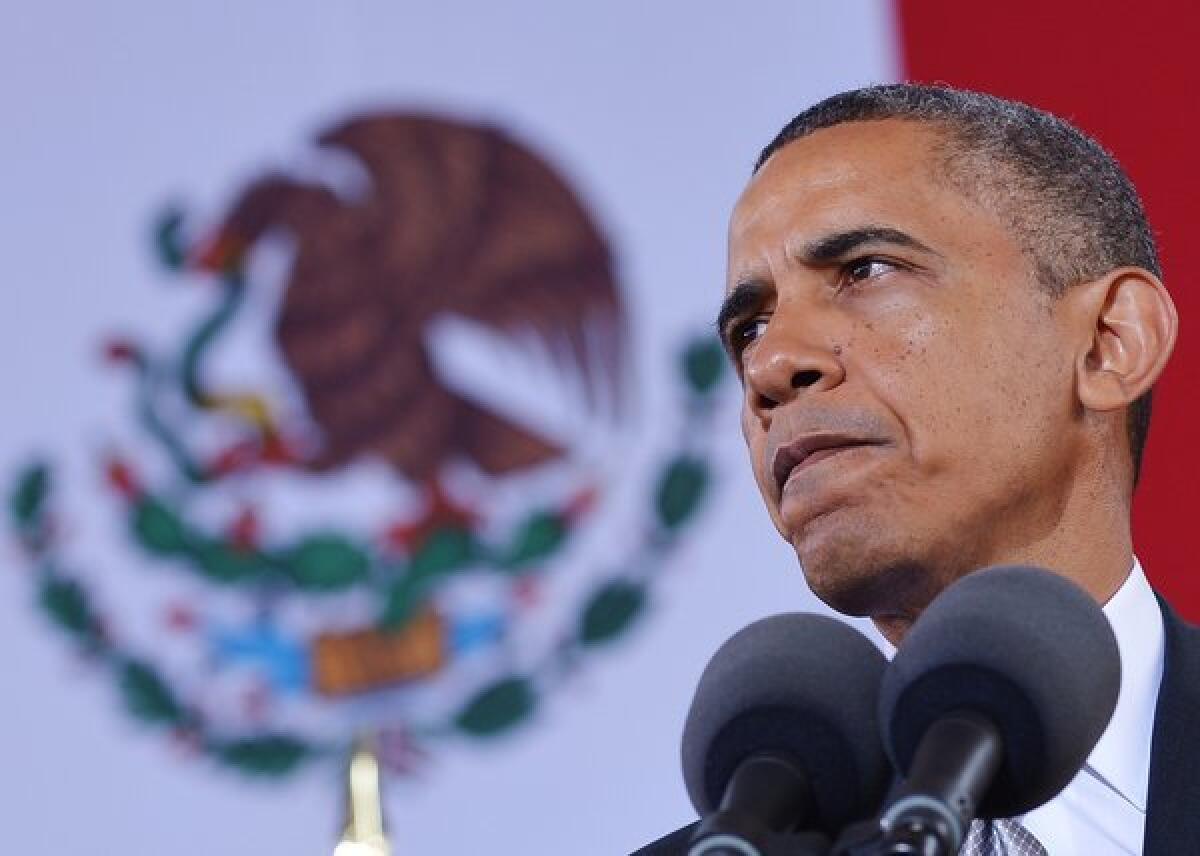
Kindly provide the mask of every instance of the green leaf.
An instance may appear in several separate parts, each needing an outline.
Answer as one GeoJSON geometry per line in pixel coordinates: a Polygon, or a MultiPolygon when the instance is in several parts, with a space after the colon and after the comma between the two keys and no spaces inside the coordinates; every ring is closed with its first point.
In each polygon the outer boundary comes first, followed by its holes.
{"type": "Polygon", "coordinates": [[[526,678],[514,676],[501,680],[482,691],[456,716],[456,724],[463,731],[476,737],[490,737],[512,728],[531,714],[536,704],[536,693],[526,678]]]}
{"type": "Polygon", "coordinates": [[[580,629],[580,638],[583,643],[591,645],[609,641],[625,631],[642,610],[646,600],[644,588],[640,585],[625,581],[614,581],[606,584],[593,594],[583,611],[580,629]]]}
{"type": "Polygon", "coordinates": [[[308,759],[312,753],[310,747],[296,738],[280,735],[273,735],[220,742],[211,747],[213,754],[221,761],[243,772],[258,775],[277,777],[290,773],[302,762],[308,759]]]}
{"type": "Polygon", "coordinates": [[[705,337],[692,342],[685,350],[682,358],[684,375],[692,390],[700,394],[706,394],[712,391],[723,376],[726,356],[721,344],[715,338],[705,337]]]}
{"type": "Polygon", "coordinates": [[[132,527],[136,538],[150,552],[161,555],[176,555],[186,552],[191,546],[189,535],[183,521],[176,512],[155,498],[148,495],[135,505],[132,515],[132,527]]]}
{"type": "Polygon", "coordinates": [[[37,462],[28,466],[20,475],[10,500],[10,510],[17,524],[22,528],[27,528],[40,519],[50,487],[50,469],[44,462],[37,462]]]}
{"type": "Polygon", "coordinates": [[[384,606],[378,622],[381,630],[398,631],[407,624],[416,613],[423,600],[422,593],[424,586],[412,576],[406,576],[393,584],[388,590],[384,606]]]}
{"type": "Polygon", "coordinates": [[[212,580],[223,583],[240,583],[258,577],[265,568],[265,559],[255,551],[240,550],[220,541],[207,541],[195,547],[195,557],[205,576],[212,580]]]}
{"type": "Polygon", "coordinates": [[[75,636],[89,638],[95,633],[96,623],[86,594],[79,584],[70,580],[47,578],[42,585],[39,598],[41,606],[54,622],[75,636]]]}
{"type": "Polygon", "coordinates": [[[153,668],[147,664],[131,659],[125,662],[121,668],[119,682],[127,707],[136,717],[149,722],[176,725],[181,723],[184,717],[184,712],[172,691],[153,668]]]}
{"type": "Polygon", "coordinates": [[[299,588],[315,591],[334,591],[346,588],[366,578],[370,565],[369,559],[365,552],[340,535],[334,534],[322,534],[306,538],[283,558],[284,570],[299,588]]]}
{"type": "Polygon", "coordinates": [[[169,270],[179,270],[185,265],[186,257],[182,236],[183,214],[177,207],[169,207],[158,217],[154,225],[154,244],[158,260],[169,270]]]}
{"type": "Polygon", "coordinates": [[[703,460],[684,455],[677,458],[667,467],[656,494],[656,509],[660,521],[667,529],[674,529],[696,512],[707,490],[709,482],[709,469],[703,460]]]}
{"type": "Polygon", "coordinates": [[[504,567],[515,568],[546,558],[555,552],[565,541],[569,532],[563,517],[555,512],[536,512],[528,518],[519,530],[512,547],[502,561],[504,567]]]}
{"type": "Polygon", "coordinates": [[[472,535],[468,530],[457,528],[442,528],[433,532],[417,551],[410,561],[407,574],[419,580],[437,576],[465,565],[475,558],[477,551],[477,545],[472,535]]]}

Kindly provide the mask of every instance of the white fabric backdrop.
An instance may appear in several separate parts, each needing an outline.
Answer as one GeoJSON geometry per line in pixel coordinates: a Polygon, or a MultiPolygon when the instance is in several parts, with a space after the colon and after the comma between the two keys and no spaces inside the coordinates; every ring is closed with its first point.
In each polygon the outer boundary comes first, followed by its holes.
{"type": "MultiPolygon", "coordinates": [[[[0,314],[0,474],[5,482],[31,451],[48,450],[83,472],[106,437],[94,433],[95,417],[127,410],[128,386],[98,372],[94,348],[107,332],[190,319],[199,303],[166,290],[144,247],[147,218],[174,194],[214,212],[246,176],[287,155],[319,127],[359,106],[413,105],[496,119],[564,168],[606,226],[618,255],[648,396],[669,387],[669,355],[683,337],[710,321],[722,287],[725,218],[759,147],[796,111],[829,92],[898,75],[890,5],[872,0],[836,3],[765,0],[742,4],[666,2],[439,2],[88,3],[44,0],[7,7],[0,25],[0,171],[4,309],[0,314]]],[[[628,638],[587,665],[582,675],[541,709],[533,726],[491,745],[444,745],[421,778],[392,785],[387,804],[397,854],[535,853],[604,856],[626,852],[691,818],[676,758],[681,722],[700,670],[716,645],[735,629],[766,612],[814,607],[793,559],[763,514],[741,448],[731,393],[719,443],[722,486],[676,561],[682,566],[658,587],[655,612],[628,638]]],[[[122,713],[110,682],[80,663],[37,611],[16,550],[7,542],[0,574],[0,642],[7,678],[0,714],[0,807],[6,853],[210,856],[330,854],[339,819],[338,786],[326,773],[303,774],[281,785],[257,784],[204,763],[184,763],[161,736],[146,731],[122,713]]]]}

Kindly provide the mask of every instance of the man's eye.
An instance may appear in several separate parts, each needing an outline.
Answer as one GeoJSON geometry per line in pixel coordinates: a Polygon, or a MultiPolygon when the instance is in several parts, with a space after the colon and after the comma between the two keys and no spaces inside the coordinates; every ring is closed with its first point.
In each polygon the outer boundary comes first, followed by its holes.
{"type": "Polygon", "coordinates": [[[875,278],[883,274],[896,270],[898,266],[894,263],[879,258],[865,258],[850,262],[844,269],[846,281],[851,284],[875,278]]]}
{"type": "Polygon", "coordinates": [[[767,318],[761,317],[747,320],[734,326],[730,332],[730,345],[735,352],[739,352],[759,338],[764,334],[768,322],[767,318]]]}

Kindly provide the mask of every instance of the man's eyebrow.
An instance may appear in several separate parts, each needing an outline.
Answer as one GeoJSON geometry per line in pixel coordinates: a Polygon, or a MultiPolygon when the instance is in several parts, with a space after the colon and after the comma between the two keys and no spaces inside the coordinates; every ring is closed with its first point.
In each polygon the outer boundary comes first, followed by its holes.
{"type": "Polygon", "coordinates": [[[718,335],[724,341],[726,328],[733,319],[741,317],[758,308],[764,303],[771,288],[765,283],[758,280],[747,280],[740,283],[727,294],[723,301],[715,321],[715,327],[718,335]]]}
{"type": "Polygon", "coordinates": [[[935,255],[941,255],[907,233],[895,228],[883,226],[870,226],[831,234],[805,245],[801,251],[800,260],[808,264],[817,265],[827,264],[838,260],[864,245],[881,243],[897,245],[935,255]]]}

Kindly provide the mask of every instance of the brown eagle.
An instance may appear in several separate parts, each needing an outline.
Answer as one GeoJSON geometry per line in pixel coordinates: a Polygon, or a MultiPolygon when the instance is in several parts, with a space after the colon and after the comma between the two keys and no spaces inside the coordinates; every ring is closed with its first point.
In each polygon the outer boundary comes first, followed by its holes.
{"type": "Polygon", "coordinates": [[[293,239],[296,248],[274,333],[286,363],[298,380],[309,411],[322,433],[321,449],[305,464],[315,470],[335,469],[361,455],[379,455],[410,479],[432,480],[446,461],[464,457],[489,474],[503,474],[542,464],[565,453],[558,444],[463,397],[439,381],[422,333],[432,319],[451,313],[510,335],[532,335],[582,384],[589,402],[620,400],[623,316],[607,242],[572,190],[545,162],[495,128],[431,116],[377,113],[352,119],[318,136],[320,145],[355,157],[370,179],[365,194],[349,199],[323,184],[272,173],[250,184],[235,202],[208,247],[220,247],[225,264],[241,257],[264,236],[282,229],[293,239]]]}

